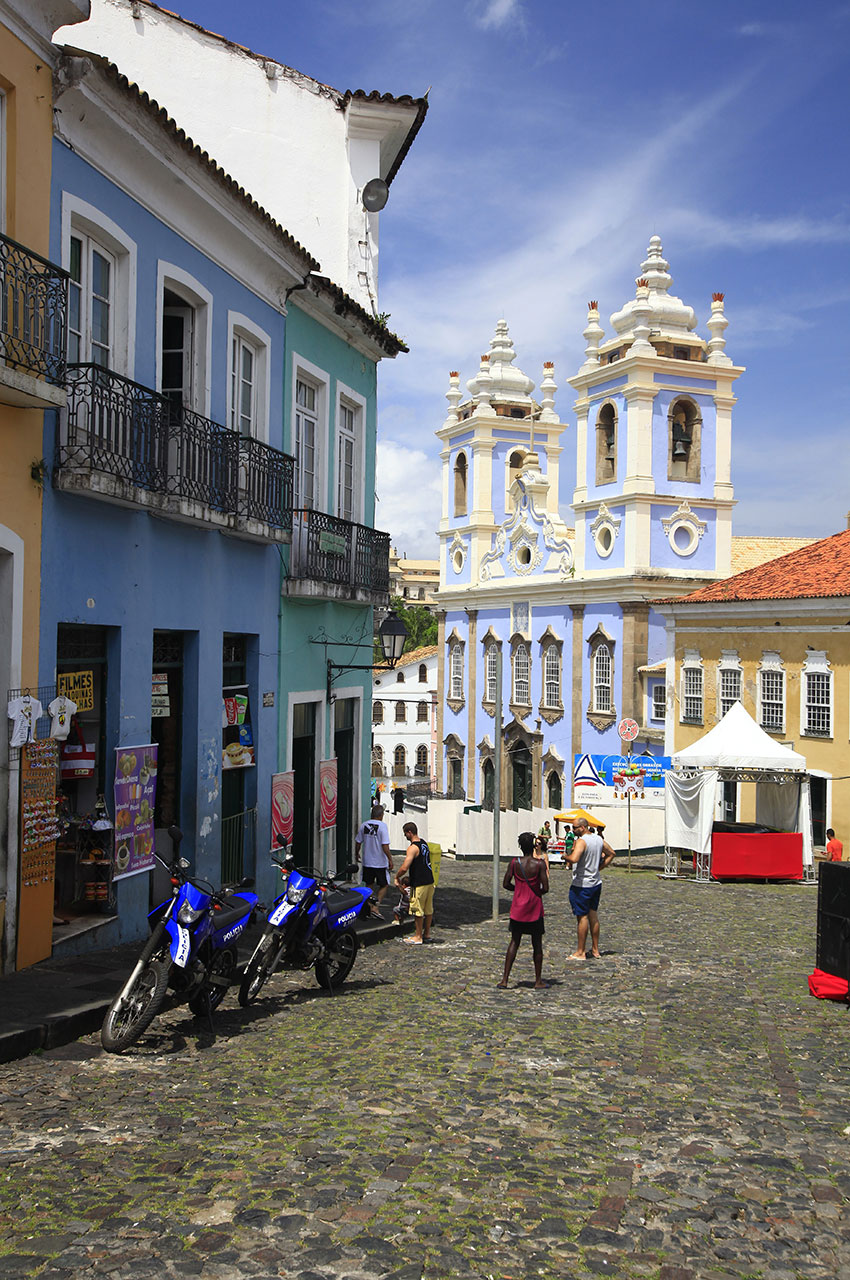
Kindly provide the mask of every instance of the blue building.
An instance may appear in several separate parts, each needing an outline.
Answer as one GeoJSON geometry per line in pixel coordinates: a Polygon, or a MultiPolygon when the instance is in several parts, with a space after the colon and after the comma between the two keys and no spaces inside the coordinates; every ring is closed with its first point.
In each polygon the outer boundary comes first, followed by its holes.
{"type": "Polygon", "coordinates": [[[585,361],[570,383],[576,391],[574,520],[568,528],[560,513],[560,463],[565,426],[555,414],[553,365],[544,364],[539,402],[532,397],[534,382],[513,365],[516,354],[502,320],[464,401],[457,372],[451,375],[448,417],[439,431],[444,480],[441,528],[440,644],[443,655],[437,774],[446,793],[494,806],[495,750],[502,749],[502,806],[510,808],[557,808],[570,799],[574,756],[620,752],[618,722],[629,717],[640,726],[634,749],[660,752],[670,691],[665,687],[666,625],[649,600],[679,594],[730,573],[732,488],[730,471],[732,384],[742,371],[725,355],[723,295],[714,295],[707,339],[697,336],[695,311],[669,292],[672,281],[658,236],[652,238],[632,300],[610,318],[615,336],[605,339],[596,301],[589,305],[585,361]],[[502,653],[504,734],[497,745],[494,730],[498,653],[502,653]]]}
{"type": "Polygon", "coordinates": [[[93,774],[62,781],[67,828],[58,844],[56,870],[58,916],[53,950],[104,946],[143,934],[152,891],[150,874],[129,874],[117,852],[107,895],[89,905],[83,899],[98,838],[90,823],[101,794],[111,812],[116,753],[155,742],[158,756],[155,822],[158,842],[172,823],[180,825],[195,872],[215,882],[255,873],[261,893],[271,888],[270,779],[279,770],[296,770],[295,817],[306,860],[331,862],[368,799],[368,755],[358,743],[369,725],[369,673],[348,673],[334,703],[328,701],[326,655],[342,662],[322,641],[366,637],[355,661],[370,660],[374,605],[388,603],[388,536],[373,530],[376,362],[404,345],[321,274],[318,263],[150,99],[102,57],[67,52],[58,67],[52,195],[52,256],[69,271],[67,410],[46,415],[45,456],[54,464],[43,507],[40,684],[49,692],[69,681],[83,738],[95,755],[93,774]],[[320,833],[318,766],[340,750],[346,759],[340,764],[341,830],[320,833]]]}

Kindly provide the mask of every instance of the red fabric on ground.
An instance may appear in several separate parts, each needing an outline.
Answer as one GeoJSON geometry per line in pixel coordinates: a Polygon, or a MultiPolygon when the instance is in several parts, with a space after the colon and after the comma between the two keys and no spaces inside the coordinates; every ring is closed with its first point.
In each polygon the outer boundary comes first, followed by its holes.
{"type": "Polygon", "coordinates": [[[808,979],[810,993],[817,998],[822,999],[845,1000],[848,994],[848,981],[816,968],[808,979]]]}

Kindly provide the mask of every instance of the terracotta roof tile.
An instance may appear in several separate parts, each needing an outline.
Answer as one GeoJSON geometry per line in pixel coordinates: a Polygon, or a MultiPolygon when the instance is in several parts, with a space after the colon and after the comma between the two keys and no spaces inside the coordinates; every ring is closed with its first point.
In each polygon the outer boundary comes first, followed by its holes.
{"type": "Polygon", "coordinates": [[[722,581],[709,585],[676,600],[677,604],[715,602],[821,598],[850,595],[850,529],[815,542],[722,581]]]}
{"type": "Polygon", "coordinates": [[[812,544],[817,539],[794,537],[753,536],[733,536],[731,540],[731,573],[737,574],[753,568],[796,550],[812,544]]]}
{"type": "Polygon", "coordinates": [[[404,654],[395,667],[406,666],[415,663],[420,663],[438,652],[438,645],[423,646],[404,654]]]}

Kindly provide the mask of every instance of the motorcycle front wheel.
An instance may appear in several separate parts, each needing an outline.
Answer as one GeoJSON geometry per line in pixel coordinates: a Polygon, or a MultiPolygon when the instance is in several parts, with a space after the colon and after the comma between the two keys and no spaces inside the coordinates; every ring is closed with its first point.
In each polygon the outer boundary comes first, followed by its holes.
{"type": "Polygon", "coordinates": [[[315,969],[316,978],[320,986],[327,990],[333,990],[345,981],[354,964],[358,948],[357,934],[351,929],[345,929],[331,935],[326,944],[325,958],[316,962],[315,969]]]}
{"type": "Polygon", "coordinates": [[[257,948],[246,966],[238,994],[240,1006],[245,1007],[255,1000],[276,967],[279,951],[274,935],[270,933],[262,938],[257,948]]]}
{"type": "Polygon", "coordinates": [[[108,1009],[101,1030],[101,1044],[107,1052],[121,1053],[138,1040],[159,1012],[166,995],[170,966],[169,960],[156,952],[160,950],[163,927],[159,925],[142,953],[143,966],[130,986],[125,985],[108,1009]]]}
{"type": "Polygon", "coordinates": [[[200,1016],[214,1012],[227,994],[228,986],[209,983],[208,978],[213,976],[230,980],[235,973],[237,965],[237,953],[235,948],[225,948],[213,957],[206,978],[197,992],[188,1000],[188,1007],[193,1014],[200,1016]]]}

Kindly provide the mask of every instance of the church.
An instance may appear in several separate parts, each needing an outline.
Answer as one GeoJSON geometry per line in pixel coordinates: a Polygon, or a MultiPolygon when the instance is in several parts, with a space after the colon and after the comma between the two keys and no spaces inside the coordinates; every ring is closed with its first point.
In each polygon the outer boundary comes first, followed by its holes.
{"type": "Polygon", "coordinates": [[[501,805],[506,808],[557,808],[570,800],[575,755],[619,753],[618,722],[628,717],[638,724],[635,753],[663,754],[665,719],[674,712],[675,690],[667,688],[665,622],[654,603],[682,595],[733,573],[731,451],[735,380],[745,371],[726,355],[724,295],[716,292],[708,303],[707,338],[698,335],[696,311],[671,292],[672,279],[659,236],[652,237],[631,299],[610,317],[610,333],[602,329],[597,301],[588,307],[585,360],[569,382],[575,392],[575,428],[561,421],[555,407],[554,365],[544,363],[536,399],[534,381],[519,369],[506,322],[501,319],[464,397],[457,371],[450,375],[448,416],[439,430],[443,484],[438,594],[440,671],[437,736],[436,785],[448,795],[493,808],[496,750],[501,750],[501,805]],[[574,447],[576,484],[572,497],[573,522],[569,527],[560,514],[560,461],[564,447],[574,447]],[[499,744],[494,730],[500,652],[504,733],[499,744]]]}

